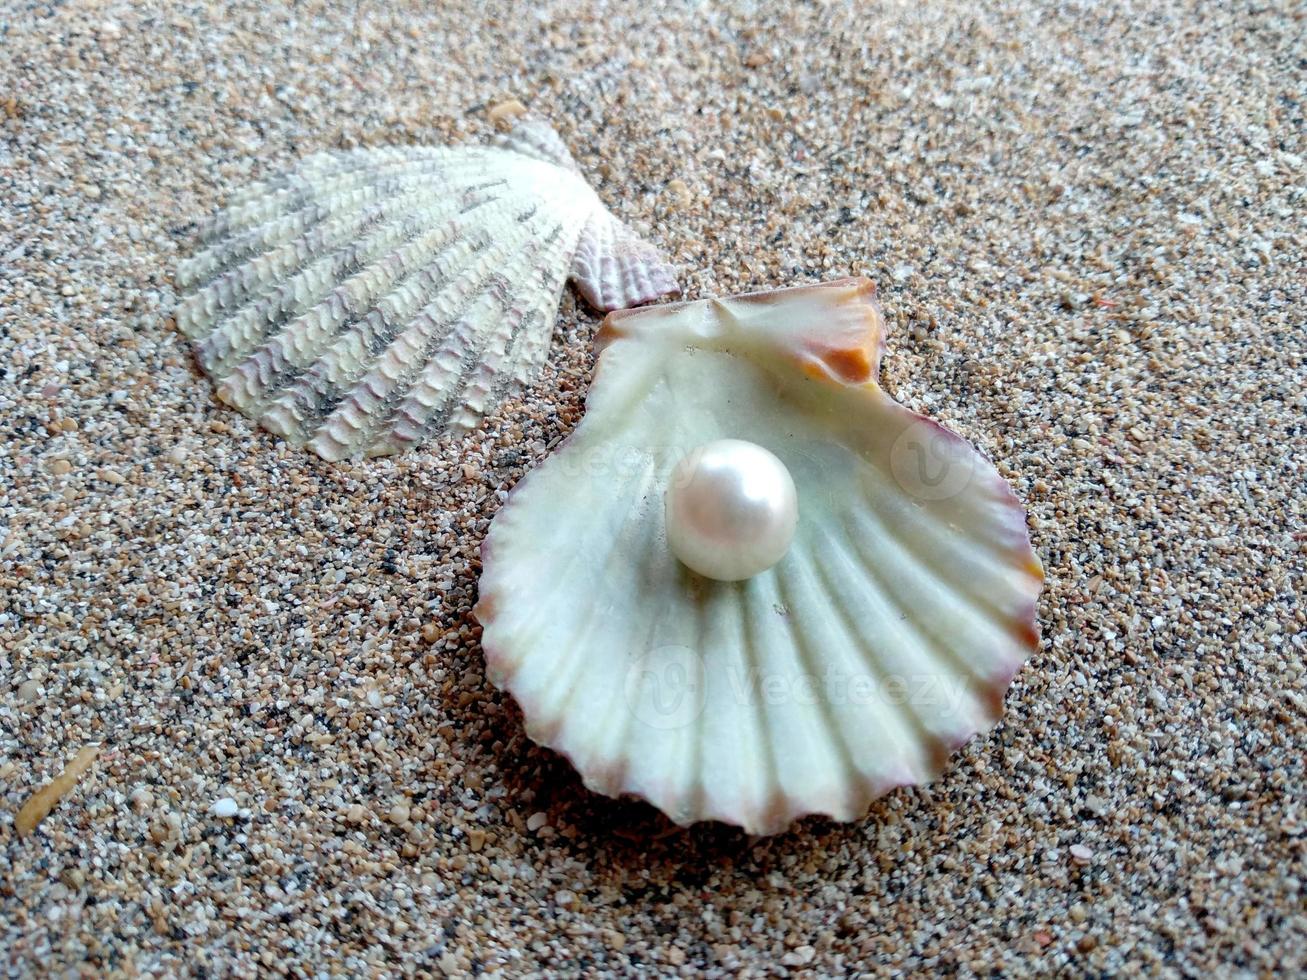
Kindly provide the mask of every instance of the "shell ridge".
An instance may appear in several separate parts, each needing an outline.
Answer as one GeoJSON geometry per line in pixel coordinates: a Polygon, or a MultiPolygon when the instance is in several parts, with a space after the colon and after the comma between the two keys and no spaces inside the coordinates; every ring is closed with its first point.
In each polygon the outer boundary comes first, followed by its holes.
{"type": "Polygon", "coordinates": [[[199,229],[200,242],[211,243],[240,232],[274,215],[290,216],[324,197],[335,195],[345,197],[370,178],[377,181],[394,173],[418,175],[447,172],[454,175],[476,168],[477,160],[469,158],[465,162],[446,156],[438,157],[408,154],[380,156],[364,151],[340,154],[354,164],[348,169],[335,172],[323,172],[304,167],[285,176],[289,182],[285,187],[234,205],[230,204],[210,217],[199,229]]]}
{"type": "MultiPolygon", "coordinates": [[[[305,344],[315,337],[327,341],[339,329],[343,328],[356,317],[356,306],[366,301],[374,283],[367,280],[365,270],[360,270],[325,295],[308,299],[303,309],[279,319],[280,329],[256,338],[248,334],[238,334],[235,344],[221,328],[212,332],[200,349],[202,363],[210,374],[216,377],[227,371],[226,385],[248,371],[249,366],[263,364],[274,368],[282,366],[288,368],[297,362],[296,355],[305,351],[305,344]],[[350,295],[353,285],[363,286],[361,297],[350,295]]],[[[377,263],[385,263],[385,258],[378,258],[377,263]]]]}
{"type": "MultiPolygon", "coordinates": [[[[545,361],[555,329],[555,317],[550,315],[556,310],[569,274],[568,264],[559,261],[550,268],[550,279],[543,287],[549,296],[548,309],[544,309],[545,301],[542,295],[541,319],[546,322],[546,328],[525,338],[521,348],[521,356],[525,366],[522,371],[529,371],[532,376],[545,361]]],[[[555,254],[561,259],[563,254],[575,252],[581,231],[575,224],[563,224],[557,244],[558,250],[555,254]]],[[[520,379],[525,380],[525,375],[520,379]]]]}
{"type": "MultiPolygon", "coordinates": [[[[572,642],[564,644],[572,654],[561,663],[555,663],[552,673],[543,686],[536,703],[560,721],[557,738],[561,741],[567,726],[564,719],[578,694],[586,687],[577,678],[577,673],[588,666],[584,653],[585,645],[574,640],[589,635],[595,622],[605,610],[593,604],[582,620],[575,626],[571,635],[572,642]]],[[[599,568],[601,574],[606,573],[620,555],[621,546],[629,542],[627,531],[636,526],[635,517],[636,507],[626,508],[626,514],[609,551],[599,568]]],[[[653,471],[652,463],[633,485],[638,485],[633,499],[637,500],[645,494],[652,481],[653,471]]],[[[652,534],[646,533],[640,540],[647,542],[652,534]]]]}
{"type": "MultiPolygon", "coordinates": [[[[523,673],[521,664],[506,658],[497,662],[498,684],[510,690],[519,701],[536,704],[540,697],[534,692],[537,685],[542,683],[548,690],[561,672],[557,661],[539,665],[536,673],[523,673]],[[544,679],[538,682],[535,678],[538,671],[546,671],[544,679]]],[[[619,508],[615,507],[611,511],[618,513],[623,526],[629,522],[635,504],[639,499],[652,473],[652,462],[649,467],[639,478],[632,478],[614,489],[613,500],[619,496],[628,503],[619,508]]],[[[567,551],[566,565],[561,571],[550,575],[548,580],[555,589],[562,587],[574,570],[578,554],[583,550],[579,547],[567,551]]],[[[571,749],[561,728],[551,725],[552,732],[547,743],[566,753],[571,749]]],[[[538,627],[537,619],[525,618],[508,627],[511,633],[534,632],[538,627]]],[[[580,644],[567,644],[566,648],[575,660],[583,648],[580,644]]],[[[602,536],[602,527],[597,521],[592,529],[591,539],[602,536]]]]}
{"type": "Polygon", "coordinates": [[[320,257],[265,294],[251,294],[212,317],[206,335],[200,339],[197,352],[205,372],[215,377],[228,369],[231,363],[258,345],[273,331],[279,332],[288,321],[327,299],[347,281],[355,276],[383,250],[392,246],[406,234],[404,226],[397,224],[377,229],[360,241],[352,242],[320,257]]]}
{"type": "MultiPolygon", "coordinates": [[[[630,778],[633,771],[630,738],[634,715],[626,701],[628,694],[624,684],[621,693],[612,692],[605,709],[595,719],[594,729],[608,737],[610,747],[607,753],[611,767],[604,770],[604,779],[586,786],[611,795],[628,794],[644,797],[643,788],[630,778]]],[[[628,651],[628,659],[639,655],[640,650],[653,651],[660,624],[677,601],[674,596],[668,596],[660,604],[657,612],[649,616],[643,643],[634,650],[628,651]]],[[[582,761],[578,750],[559,750],[578,761],[582,761]]]]}
{"type": "MultiPolygon", "coordinates": [[[[646,473],[652,473],[654,462],[649,459],[639,477],[633,477],[613,487],[612,499],[619,498],[625,502],[622,509],[627,518],[635,512],[637,503],[642,493],[646,473]],[[638,479],[642,486],[631,492],[638,479]]],[[[563,589],[578,566],[585,558],[585,550],[579,540],[574,547],[568,549],[566,562],[558,573],[551,576],[547,586],[546,598],[554,596],[563,589]]],[[[519,631],[534,631],[540,627],[538,620],[527,619],[518,624],[519,631]]],[[[604,536],[605,527],[596,522],[592,528],[593,534],[586,535],[588,540],[598,539],[604,536]]],[[[543,475],[546,471],[543,466],[535,472],[543,475]]],[[[540,603],[544,608],[548,603],[540,603]]]]}
{"type": "MultiPolygon", "coordinates": [[[[890,679],[895,676],[911,681],[912,675],[899,674],[900,670],[907,671],[914,656],[936,660],[930,653],[931,644],[905,620],[894,615],[903,607],[881,587],[877,599],[882,614],[878,619],[896,638],[876,643],[860,626],[861,619],[874,616],[874,610],[868,609],[866,617],[859,617],[852,607],[850,598],[835,582],[825,562],[813,562],[816,573],[829,595],[845,632],[853,641],[852,647],[859,654],[879,692],[888,692],[890,679]],[[891,661],[885,650],[897,647],[905,651],[891,661]]],[[[897,714],[914,734],[923,751],[925,770],[923,775],[929,777],[941,771],[952,749],[953,731],[938,732],[912,696],[890,702],[890,710],[897,714]]],[[[828,531],[822,536],[827,546],[847,564],[848,558],[839,544],[828,531]]],[[[930,663],[929,674],[942,674],[930,663]]]]}
{"type": "MultiPolygon", "coordinates": [[[[891,711],[875,710],[866,712],[859,720],[860,731],[850,731],[852,755],[856,770],[871,783],[893,781],[900,770],[906,768],[908,780],[919,781],[928,775],[928,767],[922,747],[913,739],[913,720],[910,714],[896,705],[891,711]]],[[[796,593],[799,605],[790,607],[795,616],[804,616],[813,635],[822,635],[819,630],[845,629],[838,598],[821,587],[820,564],[806,541],[797,541],[781,564],[789,564],[791,573],[805,585],[796,593]]],[[[855,677],[861,669],[868,668],[876,678],[875,666],[868,663],[864,652],[856,646],[832,644],[830,648],[842,652],[843,660],[836,662],[829,653],[825,658],[826,677],[833,665],[855,677]]],[[[839,725],[846,726],[851,719],[839,705],[830,713],[839,725]]],[[[824,676],[814,671],[812,677],[824,676]]],[[[817,702],[828,700],[819,696],[817,702]]]]}
{"type": "MultiPolygon", "coordinates": [[[[336,312],[338,321],[357,314],[357,307],[372,303],[383,289],[408,281],[420,262],[433,262],[449,239],[458,233],[457,225],[444,223],[429,227],[411,219],[383,227],[361,242],[349,244],[321,259],[330,263],[330,272],[321,281],[323,288],[313,288],[289,302],[271,301],[262,307],[258,299],[251,315],[257,319],[259,309],[280,309],[275,320],[269,321],[268,332],[277,327],[277,333],[254,338],[241,318],[241,310],[234,311],[203,341],[199,349],[207,372],[214,376],[230,370],[234,362],[253,353],[262,345],[287,336],[292,343],[298,331],[294,325],[302,321],[300,329],[311,329],[313,311],[336,312]]],[[[297,283],[315,281],[321,274],[321,268],[297,277],[281,288],[295,292],[297,283]]]]}
{"type": "MultiPolygon", "coordinates": [[[[487,335],[478,318],[486,312],[481,306],[475,306],[455,323],[455,328],[438,349],[427,358],[425,366],[407,380],[407,390],[398,384],[390,401],[389,414],[378,426],[376,431],[385,431],[387,436],[370,447],[376,455],[415,443],[429,433],[446,427],[455,409],[454,401],[469,385],[472,368],[468,358],[480,357],[486,348],[487,335]],[[464,348],[461,355],[456,351],[457,346],[464,348]]],[[[501,315],[508,315],[500,306],[501,315]]]]}
{"type": "MultiPolygon", "coordinates": [[[[702,626],[708,615],[707,605],[720,602],[722,596],[729,594],[738,598],[746,594],[742,583],[715,583],[703,580],[702,587],[709,590],[710,600],[700,605],[700,638],[707,637],[702,626]]],[[[675,407],[681,403],[694,404],[693,395],[687,397],[681,394],[674,373],[668,365],[662,365],[661,375],[671,404],[666,414],[667,418],[673,420],[679,417],[675,407]]],[[[705,817],[705,794],[701,788],[700,797],[692,809],[693,819],[728,819],[728,810],[715,809],[705,817]]],[[[731,432],[731,426],[714,412],[695,409],[697,415],[706,415],[712,419],[712,429],[717,433],[731,432]]],[[[775,757],[771,747],[764,737],[760,735],[756,751],[759,755],[771,759],[775,757]]],[[[679,431],[672,445],[693,445],[695,437],[687,432],[679,431]]],[[[745,700],[753,710],[747,714],[758,724],[762,709],[746,693],[745,700]]],[[[775,773],[769,771],[765,777],[768,786],[764,788],[763,796],[768,797],[767,788],[774,787],[780,792],[775,773]]],[[[741,609],[739,628],[741,635],[745,634],[745,610],[741,609]]],[[[734,683],[727,677],[727,685],[738,694],[738,684],[741,679],[737,677],[734,683]]],[[[676,460],[669,459],[665,461],[665,468],[670,471],[676,460]]],[[[698,651],[710,657],[718,656],[714,650],[698,651]]],[[[704,720],[701,715],[696,721],[700,728],[701,737],[704,720]]],[[[740,786],[740,792],[746,795],[746,787],[740,786]]],[[[702,756],[702,745],[698,748],[702,756]]],[[[667,423],[660,420],[660,426],[667,423]]],[[[710,679],[706,679],[704,683],[710,683],[710,679]]]]}
{"type": "Polygon", "coordinates": [[[473,303],[468,313],[461,317],[453,335],[432,353],[426,354],[426,365],[412,376],[407,391],[397,397],[394,409],[386,423],[392,440],[408,443],[444,426],[454,411],[454,400],[468,389],[475,364],[481,359],[492,337],[486,321],[477,318],[481,313],[498,314],[501,318],[511,316],[511,299],[498,273],[491,273],[481,285],[480,299],[489,301],[491,308],[485,311],[486,303],[473,303]],[[413,439],[398,435],[398,425],[410,426],[417,432],[413,439]],[[439,367],[442,383],[437,385],[432,373],[434,367],[439,367]],[[452,347],[453,343],[463,348],[461,353],[452,347]],[[416,409],[420,406],[425,410],[420,413],[416,409]]]}
{"type": "MultiPolygon", "coordinates": [[[[793,621],[794,609],[793,590],[786,571],[787,561],[758,577],[775,583],[778,600],[787,613],[783,618],[791,649],[797,654],[799,662],[807,676],[816,676],[817,659],[793,621]]],[[[830,706],[822,699],[817,699],[817,711],[813,713],[821,722],[822,734],[846,773],[861,775],[860,769],[855,763],[853,753],[842,727],[836,720],[830,706]]],[[[843,801],[847,809],[856,809],[856,801],[850,799],[843,801]]]]}
{"type": "MultiPolygon", "coordinates": [[[[716,719],[706,711],[703,716],[706,735],[715,721],[720,721],[728,738],[718,743],[730,745],[731,760],[727,771],[733,778],[729,783],[714,771],[703,780],[711,802],[713,788],[721,790],[718,799],[706,807],[714,819],[727,819],[737,810],[751,825],[765,809],[766,800],[774,794],[775,770],[765,717],[765,696],[751,696],[749,680],[757,669],[749,637],[745,604],[746,582],[723,583],[704,607],[705,620],[715,620],[721,641],[715,644],[705,632],[703,642],[708,659],[705,682],[709,689],[724,682],[731,693],[724,700],[735,708],[728,717],[716,719]],[[720,660],[721,673],[714,673],[711,666],[720,660]],[[729,663],[724,661],[729,652],[734,654],[729,663]]],[[[707,751],[715,739],[708,737],[701,740],[700,751],[707,758],[712,758],[707,751]]]]}
{"type": "MultiPolygon", "coordinates": [[[[358,340],[367,352],[376,357],[391,338],[400,321],[412,318],[415,303],[420,301],[422,285],[428,290],[438,289],[439,281],[436,275],[440,258],[454,247],[459,233],[456,223],[445,223],[407,241],[392,256],[409,256],[399,262],[399,271],[380,296],[372,290],[364,302],[371,304],[371,310],[362,315],[353,307],[342,310],[333,330],[320,333],[318,340],[299,352],[294,364],[301,372],[309,359],[319,359],[343,335],[353,330],[359,332],[358,340]],[[366,329],[378,324],[381,329],[366,329]]],[[[277,338],[285,337],[302,320],[307,332],[312,330],[311,316],[324,307],[322,303],[289,325],[277,338]]]]}
{"type": "Polygon", "coordinates": [[[570,277],[586,300],[597,309],[610,310],[647,303],[674,289],[674,278],[670,268],[657,249],[641,239],[601,204],[590,215],[583,228],[571,266],[570,277]],[[647,290],[641,287],[643,283],[658,284],[647,290]]]}
{"type": "MultiPolygon", "coordinates": [[[[323,240],[332,230],[338,233],[337,241],[343,241],[348,234],[351,225],[363,226],[367,219],[381,210],[377,205],[356,214],[334,210],[323,200],[315,198],[306,201],[304,206],[289,214],[276,213],[263,222],[218,241],[189,260],[185,267],[187,281],[182,284],[197,291],[202,291],[223,276],[234,272],[248,274],[252,271],[249,267],[261,258],[266,263],[284,251],[294,254],[297,246],[308,249],[310,254],[319,253],[327,247],[323,240]]],[[[269,264],[264,266],[267,272],[277,274],[278,270],[269,264]]]]}
{"type": "MultiPolygon", "coordinates": [[[[422,174],[406,179],[394,178],[376,183],[353,194],[336,193],[325,190],[306,202],[305,207],[290,214],[277,214],[265,222],[231,239],[219,242],[187,261],[195,266],[208,264],[214,277],[233,268],[246,273],[260,258],[284,251],[317,255],[375,224],[402,220],[410,214],[409,205],[424,200],[430,201],[427,207],[417,209],[415,216],[453,209],[455,202],[439,193],[445,186],[436,175],[422,174]]],[[[464,191],[487,191],[503,185],[502,179],[469,185],[464,191]]],[[[295,267],[271,266],[264,275],[285,275],[295,267]]],[[[192,286],[202,290],[204,286],[192,281],[192,286]]]]}
{"type": "MultiPolygon", "coordinates": [[[[984,596],[977,594],[975,577],[963,572],[956,559],[948,566],[942,565],[937,556],[940,552],[957,554],[961,551],[970,553],[976,557],[976,564],[983,565],[986,559],[992,557],[1003,557],[1006,566],[1006,556],[987,555],[975,546],[970,536],[947,533],[942,527],[940,519],[928,510],[922,510],[923,519],[914,523],[914,533],[929,538],[929,548],[908,541],[898,521],[886,520],[879,522],[885,534],[930,567],[936,578],[953,587],[954,591],[966,596],[986,612],[989,618],[1005,623],[1010,621],[1011,616],[984,596]],[[956,576],[962,574],[961,580],[956,576]]],[[[880,489],[876,496],[878,500],[894,499],[900,496],[875,467],[867,467],[865,473],[873,474],[880,489]]],[[[1013,600],[1019,600],[1025,595],[1015,582],[1003,582],[1004,588],[1013,600]]]]}
{"type": "MultiPolygon", "coordinates": [[[[777,800],[784,809],[787,796],[781,778],[781,766],[770,734],[778,730],[766,697],[759,694],[755,686],[750,682],[749,690],[754,692],[756,721],[759,728],[757,735],[763,760],[764,784],[759,812],[755,816],[755,830],[765,826],[766,814],[777,809],[777,800]]],[[[757,615],[758,597],[755,582],[745,582],[738,585],[740,600],[740,631],[743,638],[742,649],[746,652],[742,662],[749,670],[751,675],[765,681],[766,674],[758,638],[759,619],[757,615]]]]}
{"type": "Polygon", "coordinates": [[[473,241],[454,236],[449,246],[417,274],[430,290],[424,294],[401,287],[395,294],[395,304],[390,307],[379,306],[357,322],[355,330],[341,333],[336,342],[276,400],[284,406],[283,411],[293,411],[302,421],[315,420],[321,425],[333,414],[348,394],[366,375],[370,362],[359,356],[360,347],[375,357],[399,341],[407,331],[414,330],[426,335],[437,334],[445,323],[446,312],[441,302],[445,289],[473,266],[480,254],[473,241]],[[414,310],[424,296],[430,301],[414,310]]]}
{"type": "MultiPolygon", "coordinates": [[[[670,799],[666,807],[660,807],[677,823],[683,826],[702,818],[705,808],[707,795],[703,783],[704,759],[703,736],[705,721],[703,710],[694,713],[687,725],[673,729],[676,736],[668,753],[674,758],[678,753],[684,761],[679,768],[682,782],[678,785],[674,777],[668,781],[670,799]]],[[[704,626],[707,615],[707,603],[699,603],[695,611],[698,624],[695,635],[702,638],[705,634],[704,626]]],[[[688,577],[686,571],[678,569],[682,578],[688,577]]],[[[678,767],[673,766],[673,773],[677,772],[678,767]]]]}
{"type": "MultiPolygon", "coordinates": [[[[219,398],[280,433],[331,459],[350,454],[392,452],[443,432],[466,431],[538,369],[548,355],[558,302],[589,224],[610,253],[619,246],[611,221],[591,222],[606,210],[555,132],[539,120],[526,119],[488,146],[428,147],[397,146],[314,153],[280,176],[251,183],[197,225],[198,248],[177,266],[174,278],[181,295],[174,311],[177,327],[193,341],[198,363],[213,379],[219,398]],[[438,282],[421,269],[438,254],[428,237],[447,216],[455,218],[457,236],[479,242],[499,258],[498,276],[465,283],[438,282]],[[459,322],[481,289],[494,294],[459,322]],[[407,248],[419,240],[431,246],[425,251],[407,248]]],[[[640,265],[656,251],[627,232],[637,265],[627,268],[616,255],[594,254],[594,269],[605,266],[619,293],[647,295],[661,282],[640,265]]]]}
{"type": "Polygon", "coordinates": [[[436,206],[452,207],[458,194],[492,190],[505,184],[503,179],[486,179],[459,184],[447,172],[425,171],[388,176],[365,174],[374,177],[372,184],[340,188],[327,185],[315,185],[300,191],[294,211],[273,211],[263,221],[215,242],[189,262],[214,265],[221,269],[252,261],[276,240],[278,233],[300,234],[296,240],[314,256],[322,251],[309,236],[326,223],[343,223],[342,236],[350,234],[351,223],[359,230],[367,223],[401,221],[408,211],[396,215],[395,210],[415,200],[428,199],[436,206]]]}
{"type": "MultiPolygon", "coordinates": [[[[805,712],[803,705],[793,698],[786,698],[775,704],[774,715],[785,724],[775,730],[776,744],[773,751],[776,758],[793,758],[802,752],[802,761],[776,769],[780,800],[819,799],[826,812],[836,817],[847,814],[853,803],[830,776],[834,771],[844,775],[852,770],[852,757],[825,718],[818,713],[805,712]]],[[[790,629],[776,623],[774,617],[788,622],[791,614],[781,590],[781,580],[775,573],[758,577],[754,583],[756,594],[755,615],[768,618],[771,629],[760,629],[757,634],[759,653],[770,675],[784,678],[796,668],[805,667],[798,661],[790,629]]]]}
{"type": "MultiPolygon", "coordinates": [[[[401,336],[401,331],[411,328],[428,333],[436,331],[436,314],[445,315],[442,299],[477,260],[480,252],[478,239],[460,236],[461,230],[456,221],[443,226],[447,238],[439,248],[424,258],[423,263],[379,301],[369,313],[341,331],[336,340],[304,374],[287,394],[276,397],[283,407],[278,414],[293,410],[303,421],[314,417],[320,421],[337,408],[345,396],[343,385],[355,385],[363,375],[357,371],[367,365],[359,355],[361,350],[376,357],[401,336]],[[424,307],[417,307],[425,297],[428,301],[424,307]]],[[[502,212],[508,205],[499,205],[502,212]]]]}
{"type": "MultiPolygon", "coordinates": [[[[378,433],[390,430],[396,408],[416,378],[434,365],[432,359],[450,336],[467,328],[462,322],[482,294],[482,288],[493,275],[491,271],[497,259],[518,243],[520,236],[515,236],[503,243],[484,250],[471,268],[472,272],[457,279],[433,301],[432,305],[451,306],[445,317],[445,329],[436,331],[430,335],[402,332],[373,369],[362,378],[333,415],[325,421],[312,443],[323,455],[329,445],[331,452],[349,454],[378,433]],[[411,366],[400,371],[398,357],[389,357],[401,346],[407,350],[403,363],[411,366]],[[343,423],[350,432],[348,439],[342,438],[337,422],[343,423]],[[381,384],[386,368],[392,368],[396,373],[381,384]],[[359,422],[352,421],[351,413],[362,416],[359,422]]],[[[386,446],[383,438],[378,446],[386,446]]]]}
{"type": "Polygon", "coordinates": [[[251,230],[204,248],[178,263],[174,279],[179,289],[192,290],[211,281],[236,263],[260,254],[265,250],[274,246],[282,246],[299,228],[315,226],[327,218],[325,209],[313,208],[298,221],[295,216],[277,216],[251,230]]]}
{"type": "Polygon", "coordinates": [[[303,159],[293,171],[283,172],[255,182],[233,192],[228,198],[224,211],[229,211],[281,192],[296,189],[306,177],[315,175],[326,176],[352,166],[362,166],[376,158],[373,149],[364,148],[353,152],[329,149],[316,151],[303,159]]]}
{"type": "Polygon", "coordinates": [[[549,311],[557,307],[558,298],[565,283],[565,272],[557,261],[548,261],[556,257],[562,236],[562,225],[540,241],[540,249],[544,254],[541,264],[544,271],[540,285],[543,309],[530,309],[523,290],[514,295],[506,330],[501,330],[492,338],[488,353],[483,351],[462,393],[462,404],[451,421],[451,427],[457,431],[469,430],[485,413],[490,405],[500,403],[507,392],[517,381],[516,373],[505,369],[506,362],[515,358],[520,365],[531,366],[523,352],[524,345],[534,332],[545,331],[542,349],[547,352],[553,325],[545,321],[549,311]]]}
{"type": "MultiPolygon", "coordinates": [[[[1007,659],[998,659],[992,656],[984,658],[989,667],[982,669],[973,659],[966,656],[938,632],[940,617],[949,615],[949,602],[939,602],[933,616],[919,624],[919,629],[934,647],[965,676],[970,679],[973,694],[977,694],[988,712],[991,692],[998,678],[1005,680],[1009,672],[1007,659]]],[[[971,618],[983,620],[991,629],[997,642],[993,644],[995,651],[1019,647],[1016,638],[1004,625],[1008,620],[996,616],[992,611],[983,608],[976,610],[981,614],[971,618]]],[[[897,576],[883,575],[870,568],[867,573],[875,578],[879,586],[901,607],[904,601],[901,589],[907,587],[901,577],[908,574],[901,565],[897,565],[897,576]]],[[[862,541],[869,532],[856,521],[851,528],[853,549],[865,569],[873,564],[863,549],[862,541]]],[[[951,595],[965,601],[967,597],[947,582],[936,578],[951,595]]],[[[877,529],[883,530],[886,524],[877,521],[877,529]]]]}
{"type": "Polygon", "coordinates": [[[554,324],[549,314],[557,308],[566,279],[566,266],[557,260],[570,247],[565,225],[559,224],[542,243],[544,253],[536,309],[530,309],[522,293],[514,297],[514,305],[523,307],[506,337],[504,347],[496,350],[475,369],[476,375],[469,383],[463,407],[456,412],[450,423],[452,431],[466,431],[484,416],[491,406],[502,402],[508,393],[542,364],[554,332],[554,324]]]}

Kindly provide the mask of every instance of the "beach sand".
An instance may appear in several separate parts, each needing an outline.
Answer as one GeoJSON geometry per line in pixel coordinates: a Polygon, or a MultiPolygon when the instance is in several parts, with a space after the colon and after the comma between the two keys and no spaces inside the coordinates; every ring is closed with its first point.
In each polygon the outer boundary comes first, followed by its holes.
{"type": "Polygon", "coordinates": [[[1263,975],[1307,967],[1304,903],[1304,364],[1306,22],[1293,3],[1026,4],[771,5],[312,3],[16,5],[0,10],[0,950],[8,972],[379,973],[829,975],[862,970],[1263,975]],[[1040,650],[1017,677],[1000,727],[970,743],[930,788],[892,792],[853,825],[809,819],[777,838],[753,839],[718,825],[680,831],[649,806],[588,794],[565,762],[526,739],[519,710],[486,681],[473,618],[480,542],[504,495],[582,415],[597,317],[567,292],[546,372],[470,439],[382,460],[331,465],[282,443],[218,402],[170,321],[175,263],[192,247],[194,222],[239,187],[321,148],[477,139],[492,131],[486,107],[515,96],[554,123],[605,201],[669,252],[690,298],[863,274],[879,284],[890,335],[881,383],[898,398],[976,442],[1029,504],[1032,539],[1047,571],[1040,650]],[[19,807],[89,744],[101,751],[32,834],[17,834],[19,807]]]}

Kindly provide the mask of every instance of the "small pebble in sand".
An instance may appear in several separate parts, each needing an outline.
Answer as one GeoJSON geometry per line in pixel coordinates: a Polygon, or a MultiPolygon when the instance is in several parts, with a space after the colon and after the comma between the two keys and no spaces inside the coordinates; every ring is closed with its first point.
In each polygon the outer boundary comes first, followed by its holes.
{"type": "Polygon", "coordinates": [[[693,201],[693,196],[687,184],[679,178],[675,178],[667,183],[665,190],[668,201],[678,207],[686,209],[693,201]]]}
{"type": "Polygon", "coordinates": [[[161,818],[151,824],[149,832],[150,838],[157,844],[164,844],[179,837],[181,830],[182,822],[179,814],[170,811],[163,814],[161,818]]]}
{"type": "Polygon", "coordinates": [[[492,123],[503,128],[509,128],[515,120],[527,114],[527,107],[520,101],[516,99],[509,99],[493,106],[487,112],[487,116],[492,123]]]}
{"type": "Polygon", "coordinates": [[[14,826],[20,836],[31,833],[59,802],[76,784],[94,762],[100,750],[99,745],[90,745],[81,749],[56,777],[32,794],[14,817],[14,826]]]}
{"type": "Polygon", "coordinates": [[[782,964],[788,966],[802,966],[811,962],[815,956],[815,949],[810,945],[802,945],[790,951],[783,956],[781,960],[782,964]]]}
{"type": "Polygon", "coordinates": [[[141,813],[146,812],[152,808],[154,804],[154,798],[148,787],[144,786],[139,786],[132,791],[129,797],[129,801],[136,812],[141,813]]]}
{"type": "Polygon", "coordinates": [[[211,806],[209,811],[212,815],[221,819],[227,819],[235,817],[239,811],[239,807],[235,799],[230,797],[224,797],[214,802],[211,806]]]}

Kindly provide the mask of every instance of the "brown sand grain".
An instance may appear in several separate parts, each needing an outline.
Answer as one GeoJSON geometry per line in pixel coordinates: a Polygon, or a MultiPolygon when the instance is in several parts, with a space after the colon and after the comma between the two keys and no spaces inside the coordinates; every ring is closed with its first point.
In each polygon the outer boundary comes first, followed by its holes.
{"type": "Polygon", "coordinates": [[[1304,969],[1304,394],[1305,22],[1293,3],[961,4],[758,5],[333,3],[107,3],[0,9],[0,945],[7,970],[253,973],[271,967],[344,972],[834,974],[855,971],[1288,974],[1304,969]],[[605,201],[669,249],[691,297],[865,273],[880,284],[891,332],[883,384],[983,447],[1030,505],[1033,539],[1048,571],[1041,652],[1017,678],[1000,728],[968,746],[929,790],[894,792],[853,826],[812,821],[762,842],[713,826],[675,832],[650,808],[588,795],[565,764],[525,739],[518,711],[486,682],[471,610],[481,536],[507,490],[580,418],[596,318],[566,297],[546,374],[470,440],[386,460],[332,466],[282,444],[215,401],[168,322],[172,272],[193,222],[235,188],[319,148],[469,138],[492,130],[484,109],[515,96],[553,120],[605,201]],[[104,743],[96,765],[31,836],[18,838],[11,814],[86,743],[104,743]]]}

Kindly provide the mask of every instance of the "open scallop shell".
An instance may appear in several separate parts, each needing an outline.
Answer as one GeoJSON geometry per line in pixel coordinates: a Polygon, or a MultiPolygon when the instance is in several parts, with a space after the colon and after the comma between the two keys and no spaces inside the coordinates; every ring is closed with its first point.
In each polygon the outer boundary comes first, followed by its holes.
{"type": "Polygon", "coordinates": [[[594,791],[643,796],[680,824],[715,818],[760,833],[777,832],[805,813],[855,820],[881,793],[935,777],[954,748],[996,723],[1012,676],[1036,647],[1035,605],[1043,574],[1029,543],[1023,508],[992,465],[964,440],[892,400],[876,383],[884,329],[872,285],[863,279],[611,314],[600,333],[602,352],[583,421],[561,448],[521,482],[497,514],[484,545],[478,615],[490,677],[520,702],[530,737],[565,754],[594,791]],[[800,518],[793,545],[776,567],[742,583],[701,579],[676,561],[665,540],[663,496],[672,469],[685,453],[706,441],[743,438],[770,449],[787,465],[798,487],[800,518]]]}
{"type": "Polygon", "coordinates": [[[528,116],[490,146],[436,147],[408,146],[317,154],[283,177],[248,188],[201,228],[202,250],[177,269],[178,287],[189,291],[176,310],[177,325],[194,341],[199,364],[217,383],[219,397],[263,425],[328,459],[394,453],[444,431],[468,431],[514,386],[532,376],[545,360],[564,280],[571,277],[586,300],[603,311],[633,306],[672,292],[676,285],[660,255],[603,207],[552,128],[528,116]]]}

